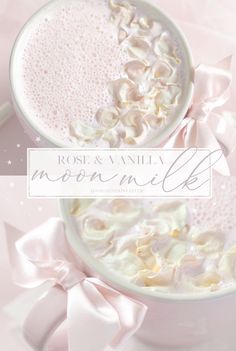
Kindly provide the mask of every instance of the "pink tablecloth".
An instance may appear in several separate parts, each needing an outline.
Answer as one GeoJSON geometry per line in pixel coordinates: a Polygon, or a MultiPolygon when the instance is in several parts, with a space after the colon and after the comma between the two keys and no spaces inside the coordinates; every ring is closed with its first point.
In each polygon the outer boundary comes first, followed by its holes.
{"type": "MultiPolygon", "coordinates": [[[[214,63],[226,56],[236,52],[236,0],[153,0],[164,10],[176,20],[186,34],[192,48],[194,59],[196,64],[201,62],[214,63]]],[[[50,216],[57,214],[57,205],[55,201],[45,200],[27,200],[25,192],[25,178],[1,177],[0,182],[0,270],[1,274],[0,307],[7,303],[21,291],[12,285],[7,253],[3,222],[7,222],[23,231],[31,228],[50,216]]],[[[11,48],[14,40],[21,26],[33,12],[47,0],[0,0],[0,105],[10,99],[8,76],[8,65],[11,48]]],[[[26,160],[26,148],[34,145],[24,132],[15,116],[0,129],[0,175],[25,174],[26,160]]],[[[9,322],[0,312],[0,333],[2,349],[9,351],[27,351],[27,347],[20,346],[9,331],[9,322]]],[[[236,111],[236,77],[232,87],[232,96],[226,108],[236,111]]],[[[236,76],[236,59],[234,56],[232,68],[234,78],[236,76]]]]}

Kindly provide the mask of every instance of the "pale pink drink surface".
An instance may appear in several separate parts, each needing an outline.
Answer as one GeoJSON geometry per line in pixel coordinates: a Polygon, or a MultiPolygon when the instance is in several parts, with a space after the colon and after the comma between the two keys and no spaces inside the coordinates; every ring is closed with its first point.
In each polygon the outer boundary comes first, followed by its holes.
{"type": "Polygon", "coordinates": [[[52,6],[49,11],[34,27],[21,58],[22,72],[22,90],[27,108],[30,112],[44,128],[48,128],[53,135],[68,142],[68,124],[79,117],[84,123],[92,126],[96,125],[94,115],[99,107],[110,103],[111,99],[107,91],[106,86],[108,81],[119,77],[123,63],[127,60],[127,56],[118,43],[114,26],[109,20],[110,14],[109,7],[105,6],[103,0],[88,0],[72,1],[58,1],[56,6],[52,6]]]}
{"type": "MultiPolygon", "coordinates": [[[[32,21],[18,57],[17,79],[21,97],[21,101],[27,114],[44,130],[54,138],[67,145],[77,143],[75,136],[71,131],[70,127],[73,122],[80,121],[83,131],[84,126],[95,129],[101,129],[101,126],[95,117],[97,112],[101,108],[113,105],[114,101],[108,89],[108,83],[124,77],[124,68],[126,63],[132,60],[151,72],[156,75],[154,79],[149,79],[148,89],[144,78],[142,83],[139,87],[139,96],[142,89],[151,94],[155,82],[163,92],[170,75],[173,82],[173,88],[178,87],[179,77],[174,66],[178,66],[175,56],[169,58],[169,53],[165,53],[165,60],[159,57],[160,67],[155,66],[157,59],[151,54],[145,58],[139,56],[142,51],[133,50],[132,55],[128,55],[126,42],[120,43],[117,35],[124,35],[117,26],[117,22],[111,19],[111,9],[107,0],[59,0],[53,2],[32,21]],[[152,60],[152,68],[147,59],[152,60]],[[169,66],[173,63],[173,67],[169,66]]],[[[150,111],[151,101],[143,98],[145,113],[148,120],[142,128],[141,133],[137,125],[139,120],[131,116],[135,128],[130,127],[130,116],[125,123],[129,130],[116,126],[115,137],[112,127],[104,138],[98,137],[83,139],[85,146],[109,146],[107,140],[111,138],[123,138],[127,144],[142,143],[153,134],[153,124],[160,126],[159,120],[155,121],[155,117],[150,111]]],[[[136,32],[133,42],[136,38],[144,40],[147,47],[152,44],[143,27],[135,29],[138,25],[134,23],[131,30],[136,32]]],[[[160,50],[169,50],[165,42],[160,41],[161,45],[160,50]]],[[[166,99],[164,96],[163,108],[164,114],[166,107],[166,99]]],[[[127,113],[122,104],[123,111],[119,110],[120,115],[127,113]]],[[[171,42],[168,31],[165,36],[171,42]]],[[[119,145],[112,140],[112,146],[119,145]]],[[[89,129],[84,132],[92,134],[89,129]]],[[[159,30],[158,23],[155,30],[159,30]]],[[[142,40],[139,45],[143,45],[142,40]]]]}

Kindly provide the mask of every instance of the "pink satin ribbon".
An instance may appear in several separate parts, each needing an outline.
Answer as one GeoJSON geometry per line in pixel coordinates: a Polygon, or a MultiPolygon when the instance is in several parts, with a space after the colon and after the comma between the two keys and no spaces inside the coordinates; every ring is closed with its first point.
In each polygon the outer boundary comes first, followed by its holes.
{"type": "Polygon", "coordinates": [[[230,95],[230,86],[232,78],[230,70],[231,57],[228,57],[213,66],[200,64],[195,71],[193,104],[187,115],[164,145],[165,148],[182,148],[197,147],[209,149],[211,151],[222,149],[224,155],[221,158],[214,166],[215,170],[224,175],[229,175],[230,173],[227,157],[235,148],[236,140],[236,130],[229,121],[228,121],[219,113],[214,113],[213,110],[221,106],[226,102],[230,95]]]}
{"type": "Polygon", "coordinates": [[[67,319],[68,351],[77,351],[81,348],[85,351],[103,351],[106,346],[117,347],[137,331],[141,325],[145,316],[146,308],[142,303],[122,294],[96,278],[88,277],[79,269],[73,252],[70,248],[66,238],[63,221],[57,218],[53,218],[29,233],[16,242],[16,250],[10,253],[14,263],[15,281],[21,286],[27,288],[33,288],[50,281],[53,285],[43,297],[37,301],[24,323],[24,334],[27,340],[36,351],[47,350],[47,345],[50,338],[62,322],[67,319]]]}

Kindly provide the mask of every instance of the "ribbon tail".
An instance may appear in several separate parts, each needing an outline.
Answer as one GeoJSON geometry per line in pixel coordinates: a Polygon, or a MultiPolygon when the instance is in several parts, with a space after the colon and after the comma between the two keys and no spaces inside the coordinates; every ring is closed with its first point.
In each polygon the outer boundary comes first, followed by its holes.
{"type": "MultiPolygon", "coordinates": [[[[208,124],[204,122],[198,120],[197,125],[197,145],[201,145],[202,148],[205,148],[212,152],[217,150],[221,150],[222,148],[218,141],[217,140],[208,124]]],[[[225,176],[229,176],[230,175],[230,171],[228,163],[222,149],[222,155],[220,159],[215,163],[212,169],[221,174],[225,176]]]]}
{"type": "Polygon", "coordinates": [[[224,111],[226,112],[221,112],[220,114],[216,114],[212,113],[209,118],[209,124],[216,138],[219,142],[221,145],[226,156],[227,156],[235,150],[236,146],[236,117],[234,113],[228,112],[224,111]]]}
{"type": "Polygon", "coordinates": [[[120,298],[115,299],[114,304],[118,312],[120,323],[120,327],[118,332],[115,337],[110,344],[113,347],[117,347],[124,344],[127,340],[135,334],[141,326],[144,320],[146,314],[147,308],[144,304],[131,299],[130,298],[128,302],[126,296],[121,296],[120,298]]]}
{"type": "Polygon", "coordinates": [[[75,286],[68,291],[67,323],[68,329],[68,337],[69,351],[77,351],[81,348],[84,351],[103,351],[110,343],[116,334],[119,327],[119,319],[117,313],[105,298],[99,292],[93,284],[92,284],[86,280],[75,286]]]}
{"type": "Polygon", "coordinates": [[[141,327],[147,311],[147,306],[140,302],[120,293],[120,292],[111,288],[101,281],[100,281],[95,278],[89,278],[95,284],[97,288],[114,309],[117,313],[119,320],[119,327],[115,335],[109,344],[114,348],[120,346],[126,342],[131,336],[135,334],[137,330],[141,327]]]}
{"type": "Polygon", "coordinates": [[[32,347],[35,350],[41,351],[45,349],[49,339],[62,323],[66,319],[67,311],[67,294],[64,290],[57,286],[52,287],[37,301],[25,320],[23,327],[23,334],[26,340],[32,347]]]}

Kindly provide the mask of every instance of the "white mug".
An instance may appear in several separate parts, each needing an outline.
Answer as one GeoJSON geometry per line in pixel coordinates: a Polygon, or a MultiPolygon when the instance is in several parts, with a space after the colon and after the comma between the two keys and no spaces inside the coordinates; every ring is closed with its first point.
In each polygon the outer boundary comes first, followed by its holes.
{"type": "Polygon", "coordinates": [[[90,255],[88,249],[83,242],[78,232],[78,229],[75,224],[75,219],[70,215],[71,200],[61,199],[60,204],[61,214],[66,225],[67,235],[69,241],[78,258],[79,262],[82,262],[84,271],[89,275],[97,277],[104,281],[108,285],[133,298],[144,303],[148,308],[146,316],[142,325],[136,334],[137,337],[141,339],[146,343],[162,349],[166,347],[172,347],[183,350],[183,347],[199,346],[210,342],[217,338],[234,335],[236,324],[236,287],[232,287],[224,290],[209,293],[193,294],[159,292],[145,291],[138,287],[124,280],[105,269],[103,265],[90,255]]]}
{"type": "MultiPolygon", "coordinates": [[[[15,111],[26,131],[33,140],[39,136],[42,142],[36,144],[39,145],[49,147],[66,147],[66,145],[61,141],[51,136],[48,131],[40,126],[31,114],[27,110],[21,95],[21,89],[18,85],[17,75],[16,73],[18,68],[19,62],[18,58],[23,44],[32,29],[33,24],[42,16],[43,18],[47,10],[59,0],[51,0],[48,4],[44,6],[30,18],[28,22],[23,27],[16,40],[12,51],[10,63],[10,81],[12,100],[15,111]]],[[[131,0],[130,2],[145,13],[153,18],[155,18],[165,25],[174,33],[182,49],[183,55],[183,64],[185,68],[184,75],[183,92],[179,106],[176,110],[176,115],[172,122],[155,138],[149,141],[144,147],[155,147],[165,140],[176,128],[186,114],[190,104],[193,92],[193,76],[194,74],[193,63],[190,49],[182,32],[176,24],[154,4],[152,0],[131,0]]]]}

